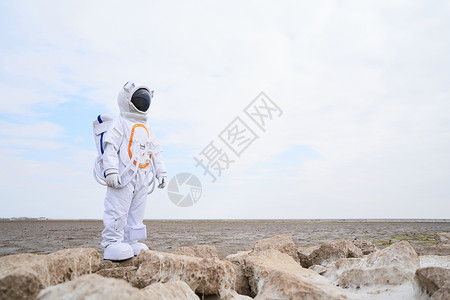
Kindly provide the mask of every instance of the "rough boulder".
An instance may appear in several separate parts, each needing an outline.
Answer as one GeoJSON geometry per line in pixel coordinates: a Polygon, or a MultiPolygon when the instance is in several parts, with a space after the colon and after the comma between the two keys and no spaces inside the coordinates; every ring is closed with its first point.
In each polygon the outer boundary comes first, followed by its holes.
{"type": "Polygon", "coordinates": [[[50,287],[42,291],[37,298],[38,300],[81,299],[106,299],[117,300],[121,299],[140,300],[148,299],[171,300],[199,300],[199,298],[189,287],[186,283],[179,281],[168,282],[164,284],[158,283],[149,286],[141,290],[132,286],[123,280],[103,277],[95,274],[82,276],[69,282],[50,287]]]}
{"type": "Polygon", "coordinates": [[[256,253],[264,251],[271,249],[277,250],[282,253],[285,253],[292,257],[296,262],[300,262],[297,253],[297,248],[295,244],[290,236],[274,236],[269,238],[263,239],[256,242],[253,248],[253,252],[256,253]]]}
{"type": "Polygon", "coordinates": [[[0,257],[0,299],[35,299],[41,289],[71,280],[79,276],[97,271],[100,263],[98,252],[94,249],[88,248],[75,248],[58,251],[47,255],[27,254],[22,254],[0,257]]]}
{"type": "Polygon", "coordinates": [[[330,265],[323,274],[326,277],[336,284],[342,287],[351,287],[356,288],[364,286],[377,285],[386,285],[401,284],[407,281],[412,281],[414,277],[416,269],[420,268],[419,258],[414,250],[408,242],[402,241],[382,250],[373,253],[363,258],[357,258],[341,259],[330,265]]]}
{"type": "Polygon", "coordinates": [[[166,282],[176,280],[180,280],[186,282],[193,291],[205,295],[221,294],[231,289],[233,283],[235,278],[234,268],[231,262],[210,258],[201,258],[162,252],[147,250],[140,253],[137,257],[137,266],[136,277],[131,280],[131,284],[136,287],[141,288],[157,282],[166,282]]]}
{"type": "Polygon", "coordinates": [[[335,286],[325,278],[313,271],[302,267],[290,256],[272,249],[256,253],[252,253],[245,258],[245,272],[249,279],[251,290],[253,295],[257,295],[257,299],[352,299],[354,295],[340,288],[335,286]]]}
{"type": "Polygon", "coordinates": [[[326,266],[329,264],[342,258],[358,258],[363,256],[363,253],[360,248],[356,247],[353,242],[345,240],[339,240],[341,241],[330,242],[326,242],[322,244],[319,248],[315,250],[309,255],[309,259],[310,265],[319,265],[326,266]]]}
{"type": "Polygon", "coordinates": [[[450,232],[443,232],[439,233],[436,233],[435,236],[436,243],[439,245],[442,244],[450,244],[450,232]]]}
{"type": "Polygon", "coordinates": [[[207,245],[193,245],[195,246],[191,246],[181,247],[174,251],[173,254],[183,255],[202,258],[211,258],[215,259],[215,258],[219,259],[218,252],[215,246],[207,245]]]}
{"type": "Polygon", "coordinates": [[[431,300],[432,299],[450,299],[450,269],[443,268],[437,267],[429,267],[423,268],[417,270],[415,275],[415,279],[417,283],[423,291],[432,296],[431,300]]]}

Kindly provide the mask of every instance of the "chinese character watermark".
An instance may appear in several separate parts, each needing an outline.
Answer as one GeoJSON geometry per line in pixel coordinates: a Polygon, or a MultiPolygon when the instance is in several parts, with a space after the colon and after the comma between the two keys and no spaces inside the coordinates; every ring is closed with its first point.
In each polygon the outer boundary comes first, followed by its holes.
{"type": "Polygon", "coordinates": [[[212,181],[215,182],[217,178],[216,177],[213,171],[217,171],[219,177],[221,175],[223,170],[228,170],[230,163],[234,162],[234,160],[230,160],[228,154],[222,149],[215,147],[213,140],[199,153],[199,157],[194,157],[194,160],[197,162],[196,167],[200,166],[204,171],[204,175],[208,174],[212,177],[212,181]]]}
{"type": "Polygon", "coordinates": [[[238,156],[240,156],[258,137],[254,131],[239,117],[237,117],[219,134],[219,138],[238,156]]]}
{"type": "Polygon", "coordinates": [[[263,131],[265,131],[265,127],[267,126],[267,122],[273,120],[274,117],[279,117],[284,113],[263,91],[244,109],[245,114],[263,131]]]}
{"type": "Polygon", "coordinates": [[[227,127],[219,133],[218,137],[222,143],[227,147],[225,148],[216,145],[214,140],[209,143],[194,159],[196,163],[196,167],[200,167],[203,171],[203,175],[211,177],[212,182],[216,182],[217,178],[222,176],[222,172],[229,169],[231,163],[234,163],[236,159],[240,158],[248,147],[259,138],[254,127],[260,131],[265,132],[268,124],[276,118],[280,117],[283,113],[280,107],[262,91],[250,104],[245,107],[243,111],[245,115],[246,119],[253,121],[249,123],[238,115],[232,121],[227,127]]]}

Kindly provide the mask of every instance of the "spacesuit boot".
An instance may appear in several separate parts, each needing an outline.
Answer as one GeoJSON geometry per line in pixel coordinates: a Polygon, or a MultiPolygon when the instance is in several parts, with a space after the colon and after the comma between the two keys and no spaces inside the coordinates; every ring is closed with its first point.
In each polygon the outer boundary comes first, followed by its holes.
{"type": "Polygon", "coordinates": [[[148,246],[146,244],[138,242],[133,242],[135,243],[130,244],[134,252],[134,256],[138,255],[142,250],[149,250],[148,246]]]}
{"type": "Polygon", "coordinates": [[[104,251],[104,259],[107,260],[117,261],[124,260],[128,259],[134,256],[134,251],[132,247],[129,245],[130,244],[117,242],[118,243],[113,243],[107,246],[104,251]]]}
{"type": "Polygon", "coordinates": [[[129,244],[133,250],[135,256],[139,254],[142,250],[149,250],[148,246],[146,244],[138,242],[138,240],[142,240],[146,239],[146,226],[142,224],[143,225],[131,226],[126,226],[124,229],[124,243],[129,244]]]}

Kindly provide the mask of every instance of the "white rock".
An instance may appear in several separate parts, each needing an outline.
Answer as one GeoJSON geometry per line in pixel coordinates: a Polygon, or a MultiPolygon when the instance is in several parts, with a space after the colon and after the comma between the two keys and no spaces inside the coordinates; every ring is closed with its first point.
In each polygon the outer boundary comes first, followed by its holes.
{"type": "Polygon", "coordinates": [[[181,247],[179,248],[173,252],[174,254],[192,256],[192,257],[209,258],[219,258],[218,253],[218,252],[215,246],[207,245],[193,245],[195,246],[191,246],[181,247]]]}
{"type": "Polygon", "coordinates": [[[371,241],[365,240],[353,240],[352,243],[362,251],[363,255],[367,255],[376,251],[377,250],[375,246],[371,241]]]}
{"type": "Polygon", "coordinates": [[[425,255],[423,256],[419,256],[420,262],[420,266],[421,268],[432,267],[441,267],[450,269],[450,255],[445,256],[433,255],[425,255]]]}
{"type": "Polygon", "coordinates": [[[87,248],[75,248],[58,251],[47,255],[25,254],[12,255],[0,257],[0,289],[2,299],[34,299],[41,289],[70,280],[82,275],[97,271],[100,263],[99,254],[95,249],[87,248]]]}
{"type": "Polygon", "coordinates": [[[72,281],[50,287],[41,291],[37,299],[40,300],[53,300],[104,299],[119,300],[123,299],[138,300],[150,299],[167,300],[199,300],[199,297],[191,290],[187,284],[181,281],[176,281],[165,283],[157,283],[140,290],[132,286],[125,281],[120,279],[107,278],[94,274],[79,277],[72,281]]]}
{"type": "MultiPolygon", "coordinates": [[[[439,267],[428,267],[426,268],[421,268],[417,270],[415,275],[415,279],[420,288],[435,298],[445,296],[445,295],[450,296],[450,269],[443,268],[439,267]]],[[[448,297],[444,299],[449,299],[448,297]]]]}
{"type": "Polygon", "coordinates": [[[329,264],[342,258],[353,258],[362,257],[363,253],[361,249],[355,246],[353,242],[345,240],[339,240],[341,241],[327,242],[321,244],[319,248],[313,251],[309,256],[309,261],[311,265],[319,265],[326,266],[329,264]]]}
{"type": "Polygon", "coordinates": [[[171,281],[173,282],[161,283],[156,283],[149,286],[141,290],[141,295],[142,293],[144,299],[172,300],[199,300],[199,298],[190,288],[185,282],[181,281],[171,281]]]}
{"type": "Polygon", "coordinates": [[[450,244],[450,232],[442,232],[440,233],[436,233],[435,235],[435,239],[437,244],[450,244]]]}
{"type": "Polygon", "coordinates": [[[323,275],[339,286],[356,288],[364,286],[377,285],[390,285],[401,284],[407,281],[412,281],[414,277],[416,269],[420,267],[418,256],[408,242],[404,241],[393,244],[389,247],[371,254],[362,258],[341,259],[334,263],[328,266],[327,270],[323,275]]]}
{"type": "Polygon", "coordinates": [[[317,273],[321,275],[325,273],[326,272],[328,268],[324,266],[320,265],[314,265],[308,268],[308,269],[312,270],[317,273]]]}
{"type": "Polygon", "coordinates": [[[297,253],[297,248],[295,244],[290,236],[274,236],[269,238],[263,239],[256,242],[253,248],[253,252],[257,252],[264,251],[269,249],[273,249],[277,250],[282,253],[285,253],[292,257],[296,262],[300,262],[297,253]]]}
{"type": "Polygon", "coordinates": [[[337,300],[346,299],[357,299],[356,295],[353,295],[330,284],[317,280],[288,272],[274,270],[266,277],[259,293],[254,300],[292,299],[333,299],[337,300]]]}
{"type": "Polygon", "coordinates": [[[320,248],[320,246],[316,245],[317,246],[299,247],[298,247],[297,251],[297,255],[299,259],[300,264],[305,268],[308,268],[312,266],[311,262],[309,258],[312,252],[320,248]]]}
{"type": "Polygon", "coordinates": [[[107,278],[94,274],[79,277],[71,281],[44,289],[39,294],[37,298],[39,300],[56,300],[95,299],[112,299],[110,300],[128,299],[133,300],[138,299],[142,299],[139,289],[133,287],[125,281],[120,279],[107,278]]]}
{"type": "Polygon", "coordinates": [[[228,255],[225,259],[229,261],[233,264],[236,276],[232,288],[238,293],[244,295],[251,295],[248,277],[245,274],[245,259],[251,251],[243,251],[235,254],[228,255]]]}
{"type": "Polygon", "coordinates": [[[217,300],[251,300],[254,299],[246,295],[242,295],[237,293],[236,291],[231,290],[226,292],[225,292],[217,298],[219,299],[217,300]]]}
{"type": "Polygon", "coordinates": [[[193,291],[203,295],[220,294],[231,289],[232,285],[235,280],[235,276],[233,264],[225,260],[222,261],[218,259],[208,258],[200,258],[148,250],[140,253],[137,257],[137,263],[138,267],[135,278],[131,280],[132,285],[136,287],[143,288],[151,284],[158,282],[165,282],[179,280],[186,282],[193,291]]]}
{"type": "Polygon", "coordinates": [[[250,254],[245,260],[245,271],[249,279],[250,286],[253,294],[258,294],[257,299],[354,299],[353,295],[342,289],[335,286],[326,279],[315,272],[311,270],[303,268],[290,256],[285,253],[281,253],[276,250],[270,249],[268,250],[250,254]]]}

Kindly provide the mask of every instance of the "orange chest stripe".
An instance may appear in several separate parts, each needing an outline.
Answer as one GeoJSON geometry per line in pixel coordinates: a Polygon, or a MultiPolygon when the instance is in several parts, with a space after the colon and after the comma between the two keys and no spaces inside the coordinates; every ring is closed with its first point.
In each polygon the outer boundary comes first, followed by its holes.
{"type": "MultiPolygon", "coordinates": [[[[128,152],[130,159],[131,159],[133,155],[132,154],[131,148],[133,140],[134,134],[134,132],[137,127],[141,127],[145,129],[147,133],[148,138],[149,137],[149,133],[148,130],[145,125],[141,124],[135,124],[132,128],[131,134],[128,147],[128,152]]],[[[141,164],[139,164],[140,169],[141,168],[145,168],[148,166],[150,162],[149,162],[143,165],[141,164]]],[[[136,164],[137,163],[135,159],[134,164],[136,164]]],[[[151,153],[149,157],[151,158],[151,153]]]]}

